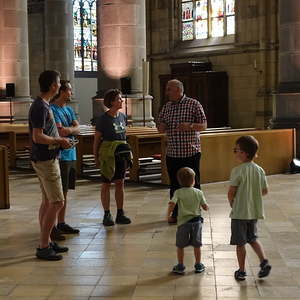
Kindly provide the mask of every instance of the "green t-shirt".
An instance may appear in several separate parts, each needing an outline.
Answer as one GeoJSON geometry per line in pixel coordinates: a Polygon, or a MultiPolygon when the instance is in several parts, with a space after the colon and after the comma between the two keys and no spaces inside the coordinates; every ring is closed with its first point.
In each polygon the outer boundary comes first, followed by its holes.
{"type": "Polygon", "coordinates": [[[201,215],[201,210],[200,206],[207,203],[206,202],[203,192],[201,190],[191,187],[184,187],[175,191],[175,192],[170,202],[177,203],[178,205],[178,213],[177,222],[178,226],[179,226],[187,222],[193,218],[201,215]]]}
{"type": "Polygon", "coordinates": [[[252,161],[250,162],[243,163],[236,167],[232,169],[230,180],[230,185],[237,187],[237,191],[234,200],[232,210],[229,216],[233,219],[243,219],[247,220],[258,219],[264,219],[264,213],[262,201],[262,190],[267,187],[267,183],[265,173],[263,169],[252,161]]]}

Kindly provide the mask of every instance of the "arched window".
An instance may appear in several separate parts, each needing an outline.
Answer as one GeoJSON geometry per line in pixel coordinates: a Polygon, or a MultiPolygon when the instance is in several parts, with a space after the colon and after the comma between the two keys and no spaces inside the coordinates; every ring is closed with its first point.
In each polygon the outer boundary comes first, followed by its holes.
{"type": "Polygon", "coordinates": [[[74,67],[75,71],[88,72],[97,71],[97,29],[96,6],[96,0],[73,0],[73,14],[74,36],[74,67]]]}
{"type": "Polygon", "coordinates": [[[181,0],[182,39],[183,41],[205,39],[213,37],[220,37],[235,34],[235,0],[181,0]]]}

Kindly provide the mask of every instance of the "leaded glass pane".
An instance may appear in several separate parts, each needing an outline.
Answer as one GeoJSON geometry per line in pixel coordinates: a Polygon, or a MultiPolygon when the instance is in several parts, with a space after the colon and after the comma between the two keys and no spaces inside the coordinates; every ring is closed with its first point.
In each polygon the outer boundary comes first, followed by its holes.
{"type": "Polygon", "coordinates": [[[226,14],[229,15],[234,15],[235,13],[235,0],[226,0],[226,14]]]}
{"type": "Polygon", "coordinates": [[[211,0],[211,17],[220,17],[224,16],[224,0],[211,0]]]}
{"type": "Polygon", "coordinates": [[[80,10],[80,6],[79,1],[74,1],[73,4],[73,16],[74,36],[74,67],[75,71],[82,71],[82,64],[81,45],[81,23],[80,10]]]}
{"type": "Polygon", "coordinates": [[[74,59],[75,71],[97,71],[97,33],[96,10],[96,0],[73,0],[73,11],[74,33],[74,59]]]}
{"type": "Polygon", "coordinates": [[[193,37],[194,26],[193,22],[187,22],[182,24],[182,39],[183,41],[188,40],[193,40],[194,36],[193,37]]]}
{"type": "Polygon", "coordinates": [[[229,16],[231,17],[227,17],[227,35],[234,34],[235,34],[235,17],[233,16],[229,16]]]}
{"type": "Polygon", "coordinates": [[[224,36],[224,18],[218,17],[220,18],[212,18],[212,27],[211,36],[213,37],[217,37],[224,36]]]}
{"type": "Polygon", "coordinates": [[[193,2],[189,1],[191,2],[188,2],[182,3],[182,21],[188,21],[193,19],[193,2]]]}
{"type": "Polygon", "coordinates": [[[196,39],[204,39],[208,37],[208,31],[207,20],[200,20],[196,22],[195,26],[196,32],[195,31],[196,39]]]}
{"type": "Polygon", "coordinates": [[[208,17],[207,4],[207,0],[199,0],[201,1],[196,1],[196,19],[197,21],[207,19],[208,17]]]}

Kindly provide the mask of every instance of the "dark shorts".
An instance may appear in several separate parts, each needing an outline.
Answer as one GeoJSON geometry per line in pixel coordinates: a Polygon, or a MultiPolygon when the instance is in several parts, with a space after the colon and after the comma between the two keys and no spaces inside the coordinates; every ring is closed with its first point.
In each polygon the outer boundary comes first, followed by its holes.
{"type": "Polygon", "coordinates": [[[113,178],[110,180],[102,175],[101,177],[103,182],[108,183],[115,181],[115,180],[124,179],[126,174],[127,164],[126,160],[122,160],[116,159],[115,162],[115,172],[113,178]]]}
{"type": "Polygon", "coordinates": [[[257,237],[257,220],[248,220],[232,219],[231,222],[231,237],[230,244],[233,245],[237,245],[241,246],[247,244],[245,243],[250,243],[256,241],[257,237]]]}
{"type": "Polygon", "coordinates": [[[59,161],[61,173],[62,185],[64,193],[65,193],[70,189],[75,189],[76,175],[76,161],[59,161]]]}
{"type": "Polygon", "coordinates": [[[184,248],[190,245],[196,248],[202,246],[202,225],[201,221],[196,221],[198,222],[188,222],[178,226],[176,236],[176,246],[179,248],[184,248]]]}

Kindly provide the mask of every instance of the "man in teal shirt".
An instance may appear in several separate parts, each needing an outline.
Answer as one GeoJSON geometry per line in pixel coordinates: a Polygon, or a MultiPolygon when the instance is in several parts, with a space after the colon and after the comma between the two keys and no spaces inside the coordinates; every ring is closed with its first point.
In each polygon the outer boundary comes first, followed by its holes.
{"type": "Polygon", "coordinates": [[[229,244],[236,245],[236,250],[239,268],[234,274],[236,280],[245,280],[246,274],[245,270],[246,248],[245,246],[248,242],[260,259],[260,270],[257,276],[260,278],[268,276],[271,270],[271,266],[266,258],[262,245],[257,240],[257,219],[264,219],[264,214],[262,200],[262,196],[268,193],[266,178],[264,170],[253,161],[259,146],[258,141],[252,136],[242,136],[236,141],[236,145],[234,151],[236,159],[242,163],[234,168],[231,173],[230,181],[230,185],[228,193],[228,199],[232,210],[230,214],[231,219],[231,240],[229,244]]]}
{"type": "Polygon", "coordinates": [[[75,136],[79,134],[79,124],[75,116],[73,109],[66,104],[71,100],[72,92],[72,87],[69,81],[65,80],[60,80],[61,86],[59,90],[59,93],[51,103],[51,108],[53,112],[57,128],[60,136],[66,137],[70,139],[74,146],[69,149],[61,150],[59,161],[62,181],[63,191],[65,199],[63,208],[60,211],[58,215],[58,221],[57,226],[53,228],[51,235],[53,239],[62,240],[66,238],[61,234],[74,234],[79,233],[79,230],[72,227],[65,222],[67,195],[69,189],[75,189],[76,173],[76,157],[75,136]]]}

